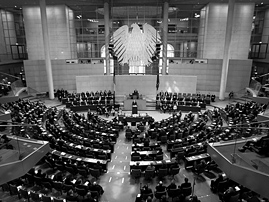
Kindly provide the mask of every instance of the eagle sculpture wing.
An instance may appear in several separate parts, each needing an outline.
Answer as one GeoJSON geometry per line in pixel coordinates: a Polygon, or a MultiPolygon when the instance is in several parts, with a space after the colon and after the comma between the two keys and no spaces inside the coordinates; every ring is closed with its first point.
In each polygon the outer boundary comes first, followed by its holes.
{"type": "Polygon", "coordinates": [[[129,31],[129,26],[125,25],[116,30],[113,35],[113,41],[114,45],[115,53],[118,58],[119,63],[123,65],[123,64],[127,63],[131,66],[133,65],[138,66],[142,65],[147,65],[152,62],[151,58],[156,50],[156,42],[160,41],[160,37],[157,31],[151,26],[151,25],[144,23],[142,32],[138,24],[135,23],[131,25],[131,31],[129,31]]]}
{"type": "Polygon", "coordinates": [[[118,60],[121,64],[123,64],[125,63],[122,63],[125,55],[126,49],[128,47],[129,33],[129,29],[127,25],[124,25],[118,29],[113,33],[113,37],[112,39],[114,46],[116,56],[117,54],[118,60]]]}
{"type": "Polygon", "coordinates": [[[143,36],[142,40],[143,48],[143,53],[142,55],[144,56],[142,62],[146,65],[152,62],[152,59],[151,59],[153,55],[156,50],[156,43],[160,41],[160,39],[161,39],[159,34],[156,30],[155,28],[150,25],[146,23],[143,26],[143,32],[142,36],[143,36]]]}

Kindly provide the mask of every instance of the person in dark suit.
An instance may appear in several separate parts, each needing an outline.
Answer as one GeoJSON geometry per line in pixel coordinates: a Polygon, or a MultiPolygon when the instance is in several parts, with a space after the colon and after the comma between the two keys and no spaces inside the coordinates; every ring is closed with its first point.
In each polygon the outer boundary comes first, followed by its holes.
{"type": "Polygon", "coordinates": [[[152,189],[148,187],[147,183],[146,185],[143,186],[141,190],[141,195],[143,196],[144,195],[153,194],[153,193],[152,189]]]}
{"type": "Polygon", "coordinates": [[[37,172],[36,176],[40,178],[42,178],[42,181],[44,177],[45,179],[46,174],[44,172],[43,174],[41,169],[40,168],[37,172]]]}
{"type": "Polygon", "coordinates": [[[102,195],[104,192],[103,188],[98,184],[96,183],[98,182],[93,182],[92,186],[90,186],[90,191],[96,191],[100,194],[98,195],[102,195]]]}
{"type": "Polygon", "coordinates": [[[181,184],[180,187],[183,188],[190,187],[191,185],[191,184],[188,180],[188,178],[185,178],[184,181],[185,182],[181,184]]]}
{"type": "Polygon", "coordinates": [[[156,189],[156,192],[161,192],[166,191],[166,186],[164,186],[162,181],[160,181],[158,185],[157,185],[155,189],[156,189]]]}
{"type": "Polygon", "coordinates": [[[169,190],[178,188],[177,187],[177,185],[176,185],[174,180],[172,180],[171,183],[167,188],[169,190]]]}
{"type": "Polygon", "coordinates": [[[101,165],[100,161],[97,161],[97,162],[94,166],[95,169],[99,169],[99,170],[101,174],[103,170],[101,165]]]}
{"type": "Polygon", "coordinates": [[[216,180],[212,180],[211,183],[211,185],[210,185],[213,192],[216,192],[217,190],[217,189],[219,182],[222,182],[223,181],[223,177],[222,174],[219,174],[217,179],[216,180]]]}
{"type": "Polygon", "coordinates": [[[86,199],[82,199],[82,202],[96,202],[96,200],[91,196],[91,192],[88,192],[85,198],[86,199]]]}
{"type": "Polygon", "coordinates": [[[66,198],[67,201],[78,201],[76,202],[80,201],[78,199],[78,197],[74,192],[72,189],[68,191],[66,198]]]}

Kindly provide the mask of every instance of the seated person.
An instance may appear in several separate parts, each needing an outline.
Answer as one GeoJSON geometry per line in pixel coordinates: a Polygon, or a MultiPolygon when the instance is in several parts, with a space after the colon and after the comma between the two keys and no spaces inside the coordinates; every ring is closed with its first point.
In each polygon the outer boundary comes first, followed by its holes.
{"type": "Polygon", "coordinates": [[[145,195],[153,194],[153,192],[151,188],[149,188],[147,184],[146,185],[142,187],[140,191],[141,191],[141,194],[142,196],[145,195]]]}
{"type": "Polygon", "coordinates": [[[166,191],[166,186],[164,186],[162,181],[161,180],[157,186],[156,185],[155,192],[161,192],[166,191]]]}
{"type": "Polygon", "coordinates": [[[201,173],[206,169],[206,162],[203,160],[201,160],[201,162],[197,164],[196,161],[193,167],[193,172],[200,174],[201,173]]]}
{"type": "Polygon", "coordinates": [[[101,161],[96,161],[98,162],[94,165],[94,169],[98,169],[100,171],[100,175],[103,171],[102,166],[100,162],[101,161]]]}
{"type": "Polygon", "coordinates": [[[155,167],[152,162],[149,166],[147,166],[146,170],[153,170],[155,173],[155,167]]]}
{"type": "Polygon", "coordinates": [[[170,168],[170,173],[172,169],[174,169],[179,168],[179,164],[177,163],[175,163],[171,165],[170,168]]]}
{"type": "MultiPolygon", "coordinates": [[[[246,144],[242,147],[237,149],[240,150],[238,151],[245,152],[246,149],[251,149],[253,145],[254,146],[258,147],[262,145],[263,141],[267,140],[269,139],[269,135],[265,136],[257,140],[258,139],[253,139],[246,142],[246,144]]],[[[269,151],[269,148],[267,148],[268,149],[269,151]]]]}
{"type": "Polygon", "coordinates": [[[188,178],[185,178],[184,181],[185,182],[181,184],[180,186],[181,190],[182,188],[191,187],[191,184],[188,180],[188,178]]]}
{"type": "Polygon", "coordinates": [[[98,184],[96,183],[98,182],[93,182],[92,186],[90,186],[90,191],[96,191],[100,194],[98,195],[102,195],[104,192],[103,188],[98,184]]]}
{"type": "Polygon", "coordinates": [[[219,182],[221,182],[225,179],[223,179],[223,175],[221,174],[219,174],[217,179],[216,180],[212,180],[211,183],[211,185],[210,185],[213,192],[216,192],[218,187],[219,182]]]}
{"type": "Polygon", "coordinates": [[[76,202],[80,201],[78,199],[77,193],[76,195],[72,189],[68,191],[66,198],[67,201],[78,201],[76,202]]]}
{"type": "Polygon", "coordinates": [[[201,202],[196,195],[192,195],[194,196],[190,197],[188,201],[191,202],[201,202]]]}
{"type": "Polygon", "coordinates": [[[174,180],[172,180],[171,183],[167,188],[169,190],[178,188],[177,187],[177,185],[176,185],[174,180]]]}
{"type": "Polygon", "coordinates": [[[148,155],[145,155],[143,159],[145,161],[152,161],[153,159],[154,158],[148,155]]]}
{"type": "Polygon", "coordinates": [[[85,198],[81,200],[83,201],[81,202],[96,202],[96,200],[91,196],[91,192],[88,192],[85,198]]]}
{"type": "Polygon", "coordinates": [[[231,197],[231,196],[235,196],[237,193],[233,187],[229,187],[224,193],[219,193],[219,196],[220,200],[224,201],[225,202],[229,202],[229,201],[231,197]]]}
{"type": "Polygon", "coordinates": [[[132,169],[140,169],[140,163],[138,162],[135,163],[137,164],[133,166],[132,169]]]}

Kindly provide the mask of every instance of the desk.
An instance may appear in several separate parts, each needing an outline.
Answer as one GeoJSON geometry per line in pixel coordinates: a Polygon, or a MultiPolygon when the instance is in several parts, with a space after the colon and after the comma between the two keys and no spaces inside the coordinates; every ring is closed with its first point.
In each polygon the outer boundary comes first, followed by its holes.
{"type": "MultiPolygon", "coordinates": [[[[138,151],[136,152],[140,154],[140,156],[149,156],[156,157],[157,153],[157,151],[138,151]]],[[[131,156],[133,153],[135,152],[131,152],[131,156]]]]}
{"type": "MultiPolygon", "coordinates": [[[[194,146],[196,149],[201,147],[203,144],[204,143],[197,143],[197,144],[181,147],[179,147],[173,150],[172,148],[170,151],[170,158],[171,158],[175,157],[178,152],[181,151],[186,151],[186,149],[188,149],[192,146],[194,146]]],[[[205,153],[206,151],[207,150],[203,150],[203,152],[198,151],[200,152],[198,153],[197,154],[205,153]]]]}
{"type": "Polygon", "coordinates": [[[154,119],[150,116],[138,116],[140,115],[133,116],[129,116],[119,115],[118,118],[119,116],[119,121],[123,122],[125,118],[125,121],[130,122],[150,122],[148,121],[152,120],[154,119]]]}
{"type": "MultiPolygon", "coordinates": [[[[144,147],[144,143],[137,143],[139,144],[134,145],[136,144],[132,144],[132,150],[136,149],[134,148],[143,149],[144,147]]],[[[160,147],[160,144],[156,143],[152,143],[154,144],[150,144],[149,147],[153,150],[157,150],[155,149],[160,147]]]]}
{"type": "Polygon", "coordinates": [[[79,157],[79,156],[67,154],[68,153],[57,151],[58,150],[54,150],[50,152],[54,155],[68,159],[76,160],[78,161],[82,161],[84,162],[92,165],[97,164],[98,160],[99,161],[101,166],[102,166],[103,170],[107,170],[107,165],[108,161],[106,160],[101,160],[90,158],[79,157]]]}
{"type": "Polygon", "coordinates": [[[200,106],[196,106],[184,105],[178,105],[177,108],[178,110],[185,111],[200,112],[201,111],[201,107],[200,106]]]}
{"type": "MultiPolygon", "coordinates": [[[[163,163],[161,162],[163,161],[130,161],[130,170],[133,169],[133,166],[136,166],[137,163],[139,163],[139,166],[142,171],[146,170],[147,166],[151,165],[152,163],[156,168],[157,170],[161,167],[163,163]]],[[[177,163],[175,162],[177,161],[171,160],[164,160],[166,163],[168,170],[170,166],[177,163]]]]}
{"type": "Polygon", "coordinates": [[[87,147],[83,145],[77,145],[73,143],[66,143],[67,145],[68,146],[76,149],[85,150],[95,153],[102,153],[107,155],[108,159],[111,159],[111,150],[96,149],[96,148],[87,147]]]}
{"type": "Polygon", "coordinates": [[[211,158],[209,154],[208,153],[204,153],[202,154],[201,154],[189,157],[185,157],[185,169],[189,169],[193,167],[195,161],[199,161],[203,159],[204,160],[210,160],[211,158]]]}
{"type": "MultiPolygon", "coordinates": [[[[146,100],[140,99],[136,100],[134,101],[136,101],[138,110],[146,110],[146,100]]],[[[124,110],[126,110],[131,111],[132,109],[132,104],[134,100],[132,99],[127,99],[125,100],[124,101],[124,110]]]]}

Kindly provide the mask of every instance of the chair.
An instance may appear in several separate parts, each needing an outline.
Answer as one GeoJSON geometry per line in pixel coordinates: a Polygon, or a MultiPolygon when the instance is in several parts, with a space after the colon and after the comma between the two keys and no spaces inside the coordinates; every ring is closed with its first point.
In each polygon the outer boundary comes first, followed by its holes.
{"type": "Polygon", "coordinates": [[[73,189],[73,185],[71,185],[63,184],[63,188],[64,192],[67,192],[71,189],[73,189]]]}
{"type": "Polygon", "coordinates": [[[153,193],[148,193],[150,194],[143,194],[142,197],[144,200],[148,199],[148,197],[151,197],[153,199],[154,196],[153,193]]]}
{"type": "Polygon", "coordinates": [[[160,161],[163,160],[163,154],[159,154],[157,155],[156,155],[155,159],[156,161],[160,161]]]}
{"type": "Polygon", "coordinates": [[[66,200],[59,198],[53,198],[53,202],[64,202],[66,200]]]}
{"type": "Polygon", "coordinates": [[[168,192],[168,196],[172,198],[172,199],[180,195],[181,190],[179,189],[169,189],[168,192]]]}
{"type": "Polygon", "coordinates": [[[189,187],[183,187],[181,190],[181,191],[184,197],[185,195],[185,197],[191,195],[192,191],[192,187],[191,186],[189,187]]]}
{"type": "Polygon", "coordinates": [[[131,175],[134,179],[135,177],[135,180],[141,177],[141,169],[132,169],[131,171],[131,175]]]}
{"type": "Polygon", "coordinates": [[[239,196],[240,194],[239,193],[235,195],[230,197],[229,202],[238,202],[239,196]]]}
{"type": "Polygon", "coordinates": [[[58,191],[62,194],[62,182],[53,182],[53,188],[58,191]]]}
{"type": "Polygon", "coordinates": [[[66,166],[66,171],[73,175],[76,175],[76,172],[73,167],[69,166],[66,166]]]}
{"type": "Polygon", "coordinates": [[[30,201],[30,197],[28,191],[24,189],[20,189],[19,191],[21,198],[29,200],[27,201],[29,202],[30,201]]]}
{"type": "Polygon", "coordinates": [[[10,186],[10,195],[17,195],[20,200],[20,197],[21,199],[20,194],[18,190],[16,185],[14,185],[10,184],[9,188],[10,186]]]}
{"type": "Polygon", "coordinates": [[[229,181],[226,180],[219,182],[217,186],[217,190],[218,194],[220,191],[222,193],[226,191],[228,182],[229,181]]]}
{"type": "Polygon", "coordinates": [[[99,199],[100,195],[98,191],[90,191],[92,197],[98,199],[99,199]]]}
{"type": "Polygon", "coordinates": [[[52,191],[52,187],[50,183],[48,182],[41,182],[42,185],[49,190],[52,191]]]}
{"type": "Polygon", "coordinates": [[[156,139],[157,135],[157,132],[155,131],[154,130],[151,134],[151,139],[156,139]]]}
{"type": "Polygon", "coordinates": [[[166,144],[167,142],[167,136],[162,136],[161,139],[161,144],[166,144]]]}
{"type": "Polygon", "coordinates": [[[158,177],[161,179],[165,177],[166,175],[167,177],[167,169],[165,168],[160,168],[158,172],[158,177]]]}
{"type": "Polygon", "coordinates": [[[163,197],[161,196],[166,196],[166,191],[162,191],[164,192],[155,192],[155,196],[157,199],[161,199],[163,197]]]}
{"type": "Polygon", "coordinates": [[[170,172],[173,177],[174,180],[174,176],[178,174],[180,170],[180,168],[172,168],[170,171],[170,172]]]}
{"type": "Polygon", "coordinates": [[[81,189],[76,187],[75,189],[77,194],[80,196],[82,196],[84,198],[87,193],[87,190],[85,189],[81,189]]]}
{"type": "Polygon", "coordinates": [[[52,202],[52,201],[50,196],[42,195],[41,199],[42,197],[42,202],[52,202]]]}
{"type": "Polygon", "coordinates": [[[40,200],[39,194],[34,192],[30,191],[30,195],[31,199],[35,202],[39,202],[40,200]]]}
{"type": "Polygon", "coordinates": [[[125,135],[125,136],[127,140],[131,140],[132,138],[132,133],[129,131],[127,131],[125,135]]]}
{"type": "Polygon", "coordinates": [[[78,167],[77,171],[78,169],[78,173],[84,177],[88,177],[88,172],[85,168],[83,169],[79,169],[78,167]]]}
{"type": "Polygon", "coordinates": [[[97,179],[99,178],[101,174],[100,175],[100,170],[98,169],[91,169],[90,172],[91,175],[97,179]]]}
{"type": "Polygon", "coordinates": [[[98,154],[98,159],[105,160],[107,160],[108,159],[106,154],[100,154],[99,156],[98,154]]]}
{"type": "Polygon", "coordinates": [[[146,180],[150,179],[148,180],[150,180],[155,177],[155,171],[153,170],[145,170],[145,175],[144,175],[146,180]]]}
{"type": "Polygon", "coordinates": [[[42,181],[42,178],[35,176],[34,177],[35,184],[40,186],[42,181]]]}
{"type": "Polygon", "coordinates": [[[141,157],[139,156],[131,156],[131,161],[140,161],[141,159],[141,157]]]}
{"type": "Polygon", "coordinates": [[[6,183],[6,184],[1,185],[3,192],[8,191],[6,192],[10,192],[9,184],[6,183]]]}

